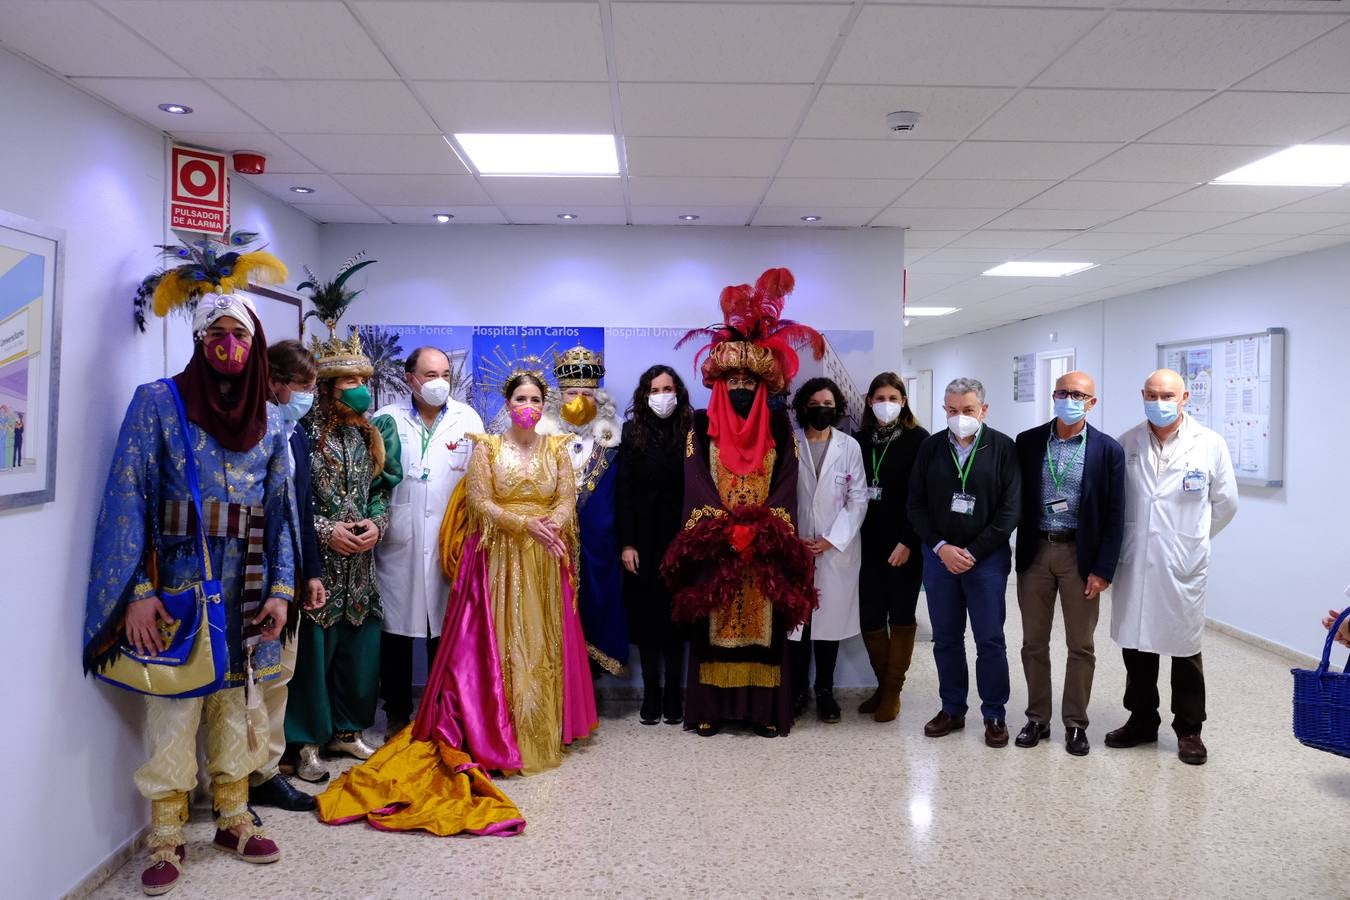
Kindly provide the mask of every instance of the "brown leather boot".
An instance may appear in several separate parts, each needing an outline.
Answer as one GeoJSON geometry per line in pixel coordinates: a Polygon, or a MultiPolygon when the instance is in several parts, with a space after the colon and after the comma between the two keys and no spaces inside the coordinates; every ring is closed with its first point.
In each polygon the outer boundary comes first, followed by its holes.
{"type": "Polygon", "coordinates": [[[898,716],[901,706],[901,693],[908,670],[911,664],[918,625],[892,626],[887,663],[881,687],[881,696],[879,704],[874,713],[874,720],[878,722],[891,722],[898,716]]]}
{"type": "Polygon", "coordinates": [[[875,712],[880,702],[882,694],[882,686],[891,644],[891,639],[888,630],[884,628],[862,633],[863,641],[878,684],[873,694],[859,705],[858,712],[862,714],[871,714],[875,712]]]}

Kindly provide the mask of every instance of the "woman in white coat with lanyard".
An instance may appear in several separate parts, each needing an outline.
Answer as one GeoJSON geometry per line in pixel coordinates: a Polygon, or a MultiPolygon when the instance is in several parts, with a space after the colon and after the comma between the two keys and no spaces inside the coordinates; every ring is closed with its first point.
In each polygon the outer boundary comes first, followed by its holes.
{"type": "Polygon", "coordinates": [[[834,427],[846,412],[846,401],[838,386],[830,379],[817,377],[807,380],[793,397],[793,408],[799,425],[798,534],[815,556],[814,582],[821,602],[810,623],[792,635],[792,675],[798,716],[805,708],[807,700],[807,674],[813,647],[816,666],[814,686],[818,716],[822,722],[838,723],[841,711],[833,693],[833,679],[840,641],[859,634],[859,577],[862,559],[859,532],[867,513],[868,493],[861,449],[855,439],[834,427]]]}

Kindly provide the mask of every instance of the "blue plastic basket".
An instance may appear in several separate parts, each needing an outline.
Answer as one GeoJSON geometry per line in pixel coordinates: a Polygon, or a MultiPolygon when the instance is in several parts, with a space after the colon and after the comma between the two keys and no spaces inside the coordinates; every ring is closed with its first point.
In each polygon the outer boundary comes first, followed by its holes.
{"type": "Polygon", "coordinates": [[[1350,673],[1329,671],[1330,656],[1335,636],[1343,621],[1350,617],[1350,607],[1345,607],[1328,633],[1319,666],[1315,670],[1291,669],[1294,680],[1293,705],[1293,729],[1295,737],[1306,746],[1344,756],[1350,756],[1350,673]]]}

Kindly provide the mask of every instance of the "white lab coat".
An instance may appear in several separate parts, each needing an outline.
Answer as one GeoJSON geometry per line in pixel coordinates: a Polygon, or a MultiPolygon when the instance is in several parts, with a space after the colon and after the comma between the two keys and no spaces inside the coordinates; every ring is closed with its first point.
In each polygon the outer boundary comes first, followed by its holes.
{"type": "Polygon", "coordinates": [[[451,399],[429,442],[423,460],[420,418],[409,401],[384,407],[375,416],[390,416],[396,424],[400,438],[403,479],[392,491],[389,509],[389,527],[375,550],[376,577],[384,612],[383,631],[413,637],[440,636],[447,604],[449,585],[441,571],[439,555],[439,533],[451,494],[467,470],[473,447],[464,435],[484,432],[481,418],[471,407],[451,399]],[[425,480],[420,477],[424,467],[430,470],[425,480]]]}
{"type": "MultiPolygon", "coordinates": [[[[819,590],[820,605],[811,619],[811,638],[815,640],[840,640],[859,634],[859,580],[862,552],[859,532],[868,509],[868,492],[861,448],[854,438],[834,428],[818,479],[805,435],[798,431],[799,459],[797,533],[804,540],[823,537],[835,547],[815,558],[815,587],[819,590]]],[[[800,627],[789,637],[799,641],[802,631],[800,627]]]]}
{"type": "Polygon", "coordinates": [[[1207,574],[1212,538],[1232,520],[1238,507],[1238,491],[1229,451],[1221,436],[1188,417],[1160,452],[1145,421],[1119,438],[1125,454],[1125,520],[1122,550],[1111,592],[1112,615],[1111,636],[1120,647],[1185,658],[1201,652],[1207,574]],[[1204,478],[1199,490],[1186,491],[1183,484],[1189,473],[1197,473],[1204,478]]]}

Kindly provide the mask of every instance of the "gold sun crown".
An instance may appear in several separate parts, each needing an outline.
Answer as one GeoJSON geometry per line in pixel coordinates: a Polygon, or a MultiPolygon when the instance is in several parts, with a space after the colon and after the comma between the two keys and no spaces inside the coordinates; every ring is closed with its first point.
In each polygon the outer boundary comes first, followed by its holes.
{"type": "Polygon", "coordinates": [[[602,355],[579,344],[560,355],[555,354],[553,371],[559,387],[564,389],[578,387],[597,388],[606,373],[602,355]]]}
{"type": "Polygon", "coordinates": [[[353,375],[369,377],[373,374],[373,367],[369,359],[363,352],[359,331],[353,326],[349,326],[349,336],[345,340],[331,333],[328,341],[321,341],[316,335],[312,339],[310,350],[316,359],[319,379],[329,379],[353,375]]]}

